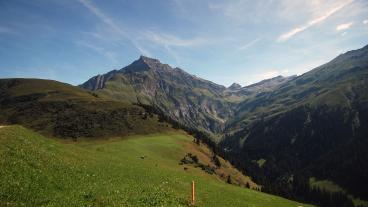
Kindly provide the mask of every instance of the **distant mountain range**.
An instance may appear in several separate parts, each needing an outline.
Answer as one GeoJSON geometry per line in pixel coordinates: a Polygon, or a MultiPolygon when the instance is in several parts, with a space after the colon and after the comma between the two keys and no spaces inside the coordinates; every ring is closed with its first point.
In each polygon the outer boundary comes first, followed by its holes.
{"type": "Polygon", "coordinates": [[[271,79],[265,80],[259,83],[244,87],[234,84],[228,88],[200,78],[190,74],[179,68],[172,68],[168,65],[162,63],[158,60],[142,56],[140,58],[129,65],[119,70],[114,70],[102,75],[98,75],[93,77],[81,85],[82,88],[93,91],[100,96],[135,104],[145,104],[157,107],[173,119],[187,126],[199,129],[212,134],[215,137],[221,137],[225,129],[226,124],[234,115],[236,108],[241,101],[250,96],[262,92],[269,91],[281,84],[295,77],[285,77],[279,76],[271,79]]]}
{"type": "Polygon", "coordinates": [[[179,68],[173,68],[155,59],[142,56],[126,67],[93,77],[77,88],[61,83],[44,80],[32,80],[16,79],[0,80],[0,121],[7,123],[20,123],[35,129],[47,131],[62,137],[72,137],[137,133],[145,133],[164,129],[170,126],[159,120],[162,115],[182,125],[187,129],[194,129],[208,135],[216,145],[215,150],[237,167],[253,177],[257,183],[263,185],[265,191],[304,201],[316,200],[319,194],[306,187],[314,180],[329,182],[342,189],[342,193],[357,202],[361,199],[368,200],[368,195],[365,186],[368,180],[368,45],[360,49],[348,52],[337,57],[331,61],[300,76],[276,77],[243,87],[235,83],[228,88],[190,74],[179,68]],[[159,115],[147,111],[147,107],[154,108],[159,115]],[[31,117],[35,112],[39,113],[40,117],[31,117]]]}

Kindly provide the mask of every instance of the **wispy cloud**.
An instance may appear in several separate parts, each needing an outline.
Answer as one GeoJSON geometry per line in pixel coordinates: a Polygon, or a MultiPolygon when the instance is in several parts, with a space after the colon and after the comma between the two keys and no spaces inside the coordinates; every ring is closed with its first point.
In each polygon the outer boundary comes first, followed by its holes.
{"type": "Polygon", "coordinates": [[[167,53],[176,60],[176,61],[179,65],[181,63],[180,58],[178,54],[177,49],[184,48],[184,49],[197,47],[207,43],[209,42],[205,39],[197,37],[184,39],[170,34],[157,32],[149,31],[147,31],[143,33],[143,37],[142,37],[144,40],[164,48],[167,53]]]}
{"type": "Polygon", "coordinates": [[[368,19],[366,20],[365,21],[364,19],[363,24],[368,24],[368,19]]]}
{"type": "Polygon", "coordinates": [[[98,7],[88,0],[77,0],[84,6],[93,14],[103,22],[114,30],[122,35],[126,35],[125,31],[111,18],[103,12],[101,11],[99,7],[98,7]]]}
{"type": "Polygon", "coordinates": [[[151,31],[149,31],[144,34],[144,35],[148,40],[157,44],[165,46],[174,47],[193,47],[201,45],[205,43],[206,42],[205,39],[199,38],[192,38],[186,39],[180,38],[176,36],[170,34],[153,32],[151,31]]]}
{"type": "MultiPolygon", "coordinates": [[[[106,13],[101,10],[98,6],[94,4],[89,0],[77,0],[86,8],[106,25],[110,28],[110,32],[109,36],[113,36],[115,37],[109,41],[113,41],[117,42],[123,39],[128,40],[142,55],[152,56],[152,53],[146,48],[149,48],[149,44],[153,44],[161,46],[168,53],[176,59],[179,59],[177,54],[173,48],[176,47],[181,47],[185,48],[194,47],[200,45],[206,41],[200,38],[192,38],[186,39],[175,36],[170,34],[150,31],[142,31],[134,32],[133,36],[131,31],[124,30],[120,23],[119,23],[112,18],[106,13]]],[[[94,48],[90,46],[84,45],[106,56],[106,51],[101,50],[101,48],[94,48]]],[[[101,39],[102,34],[95,37],[101,39]]]]}
{"type": "Polygon", "coordinates": [[[247,49],[251,47],[257,43],[261,40],[261,38],[257,38],[239,47],[238,50],[243,50],[247,49]]]}
{"type": "Polygon", "coordinates": [[[352,0],[348,0],[326,11],[319,16],[313,19],[312,19],[305,24],[294,28],[288,32],[285,33],[279,36],[278,40],[279,42],[283,42],[286,41],[294,36],[299,33],[302,32],[319,23],[321,23],[334,14],[342,9],[354,1],[352,0]]]}
{"type": "Polygon", "coordinates": [[[137,49],[141,54],[141,55],[150,56],[148,57],[153,57],[152,53],[147,49],[141,45],[138,41],[134,40],[132,41],[135,46],[137,49]]]}
{"type": "Polygon", "coordinates": [[[336,26],[336,30],[339,31],[346,30],[350,28],[353,24],[353,22],[351,22],[342,24],[336,26]]]}
{"type": "MultiPolygon", "coordinates": [[[[96,33],[88,33],[92,36],[102,41],[106,41],[111,42],[116,45],[120,45],[123,41],[123,40],[127,40],[131,42],[134,47],[142,54],[149,55],[150,53],[137,43],[133,37],[132,39],[128,32],[123,29],[122,28],[119,23],[118,23],[112,18],[100,9],[99,7],[88,0],[77,0],[94,15],[104,23],[108,28],[96,33]]],[[[82,45],[98,52],[116,63],[116,54],[110,51],[106,51],[99,47],[97,47],[92,44],[86,44],[82,42],[81,46],[82,45]]]]}

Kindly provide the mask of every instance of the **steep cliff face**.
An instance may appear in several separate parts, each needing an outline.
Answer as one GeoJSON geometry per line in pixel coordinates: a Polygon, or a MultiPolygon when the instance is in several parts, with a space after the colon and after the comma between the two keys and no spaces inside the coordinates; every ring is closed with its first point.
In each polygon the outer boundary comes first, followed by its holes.
{"type": "Polygon", "coordinates": [[[106,82],[113,77],[118,72],[115,70],[112,71],[106,74],[102,75],[98,75],[93,77],[83,84],[83,88],[87,89],[92,91],[104,88],[106,82]]]}
{"type": "Polygon", "coordinates": [[[223,94],[225,87],[197,77],[189,74],[179,68],[171,68],[168,64],[163,64],[158,60],[142,56],[140,58],[121,70],[113,71],[103,75],[95,76],[80,86],[94,91],[101,96],[107,96],[119,100],[155,106],[166,112],[170,117],[188,126],[200,129],[215,134],[222,132],[224,128],[226,120],[233,116],[232,115],[234,104],[225,100],[223,94]]]}

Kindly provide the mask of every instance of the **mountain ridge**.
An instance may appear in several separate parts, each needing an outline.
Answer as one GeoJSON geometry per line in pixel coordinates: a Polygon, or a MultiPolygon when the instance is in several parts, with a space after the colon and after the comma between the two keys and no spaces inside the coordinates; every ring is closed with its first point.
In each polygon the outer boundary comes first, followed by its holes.
{"type": "Polygon", "coordinates": [[[223,132],[226,123],[233,115],[236,109],[236,104],[245,98],[256,93],[267,91],[291,79],[291,77],[280,77],[264,80],[257,84],[243,87],[236,85],[232,88],[227,88],[223,86],[190,74],[182,69],[177,67],[173,68],[167,64],[163,64],[157,59],[151,58],[144,56],[140,56],[140,58],[134,61],[129,65],[118,70],[113,70],[104,74],[95,76],[79,86],[85,89],[93,91],[100,95],[115,99],[121,101],[127,101],[131,103],[150,105],[158,108],[163,111],[167,112],[172,119],[193,128],[199,128],[205,132],[217,137],[223,132]]]}
{"type": "Polygon", "coordinates": [[[111,71],[103,75],[95,76],[79,86],[85,89],[94,91],[102,96],[108,96],[117,100],[126,100],[129,96],[129,102],[136,104],[142,104],[151,105],[159,108],[160,110],[168,112],[170,117],[190,127],[200,127],[202,131],[210,132],[214,134],[218,133],[224,128],[224,118],[232,116],[230,110],[232,103],[223,100],[223,92],[227,89],[225,87],[192,75],[179,68],[173,68],[166,64],[162,64],[159,60],[141,56],[140,58],[129,65],[117,71],[111,71]],[[108,94],[117,94],[112,96],[108,94]]]}

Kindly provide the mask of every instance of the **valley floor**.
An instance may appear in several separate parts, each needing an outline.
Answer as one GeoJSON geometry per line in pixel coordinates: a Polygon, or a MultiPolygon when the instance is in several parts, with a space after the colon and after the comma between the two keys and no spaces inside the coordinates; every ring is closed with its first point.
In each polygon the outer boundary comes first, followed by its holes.
{"type": "Polygon", "coordinates": [[[68,141],[44,137],[20,126],[11,126],[0,129],[0,206],[189,206],[192,179],[196,182],[196,206],[250,206],[254,207],[261,206],[288,207],[309,206],[275,196],[225,183],[217,177],[206,173],[198,168],[188,167],[185,171],[179,161],[188,153],[188,145],[193,144],[192,137],[180,132],[170,132],[163,134],[157,134],[108,139],[68,141]]]}

